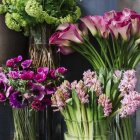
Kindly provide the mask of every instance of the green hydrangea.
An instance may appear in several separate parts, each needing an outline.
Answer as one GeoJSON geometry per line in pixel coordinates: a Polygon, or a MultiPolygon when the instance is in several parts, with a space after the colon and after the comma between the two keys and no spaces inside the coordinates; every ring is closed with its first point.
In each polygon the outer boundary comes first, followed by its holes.
{"type": "Polygon", "coordinates": [[[0,14],[3,14],[7,12],[8,10],[6,6],[1,4],[0,5],[0,14]]]}
{"type": "Polygon", "coordinates": [[[21,31],[21,28],[20,24],[16,21],[15,20],[13,17],[13,12],[12,14],[8,13],[5,15],[5,22],[8,28],[14,30],[18,32],[21,31]]]}
{"type": "Polygon", "coordinates": [[[38,1],[34,0],[28,0],[27,4],[26,2],[25,10],[29,16],[31,16],[35,18],[37,18],[35,19],[39,22],[43,22],[44,21],[43,12],[43,7],[42,6],[38,1]]]}

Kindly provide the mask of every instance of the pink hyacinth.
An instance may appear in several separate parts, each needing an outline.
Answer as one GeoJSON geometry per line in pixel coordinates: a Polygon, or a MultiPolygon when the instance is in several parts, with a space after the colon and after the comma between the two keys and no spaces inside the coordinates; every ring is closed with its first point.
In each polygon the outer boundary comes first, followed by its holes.
{"type": "Polygon", "coordinates": [[[121,117],[127,117],[128,115],[132,115],[138,108],[139,106],[140,108],[140,93],[136,92],[137,91],[133,91],[128,94],[125,94],[125,95],[122,101],[121,100],[122,105],[120,111],[120,113],[119,113],[121,117]]]}
{"type": "Polygon", "coordinates": [[[112,111],[112,102],[111,104],[110,99],[105,95],[103,94],[99,96],[98,102],[103,108],[105,118],[107,116],[109,116],[109,115],[112,111]]]}
{"type": "Polygon", "coordinates": [[[82,104],[89,103],[89,95],[84,91],[79,89],[78,91],[77,89],[77,93],[78,97],[82,104]]]}
{"type": "Polygon", "coordinates": [[[135,89],[137,80],[136,76],[135,72],[136,74],[135,70],[129,70],[125,71],[123,75],[123,79],[121,81],[119,85],[119,89],[122,94],[123,95],[129,93],[130,91],[134,91],[135,89]]]}
{"type": "Polygon", "coordinates": [[[91,70],[89,70],[83,73],[83,77],[84,83],[86,87],[90,88],[90,90],[95,91],[95,92],[98,97],[101,93],[102,95],[102,89],[101,84],[97,77],[97,74],[95,72],[91,72],[91,70]]]}

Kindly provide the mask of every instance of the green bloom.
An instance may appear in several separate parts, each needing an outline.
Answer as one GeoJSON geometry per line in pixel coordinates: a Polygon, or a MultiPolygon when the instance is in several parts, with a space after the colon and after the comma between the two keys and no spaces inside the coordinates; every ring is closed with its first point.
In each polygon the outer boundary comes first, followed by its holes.
{"type": "Polygon", "coordinates": [[[7,8],[5,5],[0,4],[0,14],[6,13],[8,9],[7,8]]]}
{"type": "Polygon", "coordinates": [[[26,2],[25,10],[29,16],[33,16],[31,17],[37,18],[35,19],[39,22],[43,22],[44,21],[43,16],[43,7],[42,6],[38,1],[34,0],[28,0],[27,4],[26,2]]]}
{"type": "Polygon", "coordinates": [[[7,13],[5,16],[5,22],[8,28],[19,32],[20,30],[21,32],[21,29],[20,24],[16,21],[15,20],[13,17],[13,14],[7,13]]]}

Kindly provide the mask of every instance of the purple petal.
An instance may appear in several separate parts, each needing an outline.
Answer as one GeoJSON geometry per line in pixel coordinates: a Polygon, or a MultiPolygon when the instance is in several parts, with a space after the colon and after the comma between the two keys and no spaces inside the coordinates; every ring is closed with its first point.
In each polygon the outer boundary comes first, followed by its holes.
{"type": "Polygon", "coordinates": [[[22,62],[21,65],[23,69],[29,68],[31,66],[32,62],[32,60],[26,60],[22,62]]]}
{"type": "Polygon", "coordinates": [[[0,92],[0,102],[5,102],[6,100],[6,96],[4,94],[0,92]]]}
{"type": "Polygon", "coordinates": [[[49,71],[49,68],[47,67],[39,67],[37,70],[38,73],[45,73],[43,74],[48,75],[49,71]]]}
{"type": "Polygon", "coordinates": [[[45,81],[46,79],[46,75],[43,73],[39,73],[35,75],[34,80],[37,82],[41,83],[45,81]]]}

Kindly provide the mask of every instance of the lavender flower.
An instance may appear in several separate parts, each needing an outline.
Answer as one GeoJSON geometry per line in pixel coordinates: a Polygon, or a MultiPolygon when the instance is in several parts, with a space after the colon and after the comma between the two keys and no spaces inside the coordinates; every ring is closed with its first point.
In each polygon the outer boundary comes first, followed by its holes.
{"type": "Polygon", "coordinates": [[[8,83],[8,80],[6,76],[3,72],[0,72],[0,82],[8,83]]]}
{"type": "Polygon", "coordinates": [[[45,87],[41,85],[33,84],[31,88],[31,89],[30,93],[31,91],[33,98],[34,96],[34,99],[42,101],[41,100],[44,98],[45,94],[45,87]]]}
{"type": "Polygon", "coordinates": [[[6,100],[6,96],[4,94],[0,92],[0,102],[5,102],[6,100]]]}
{"type": "Polygon", "coordinates": [[[14,108],[22,108],[26,106],[27,104],[27,100],[24,100],[24,99],[20,92],[15,92],[11,94],[9,99],[10,105],[14,108]]]}
{"type": "Polygon", "coordinates": [[[31,66],[32,62],[32,60],[28,59],[30,60],[26,60],[21,63],[22,68],[25,69],[29,68],[31,66]]]}
{"type": "Polygon", "coordinates": [[[109,115],[112,111],[112,102],[111,104],[110,99],[105,95],[103,94],[99,96],[98,103],[102,106],[104,111],[104,115],[105,117],[109,116],[109,115]]]}
{"type": "Polygon", "coordinates": [[[119,113],[121,117],[127,117],[128,115],[132,115],[138,108],[139,106],[140,108],[140,93],[136,92],[137,91],[133,91],[128,94],[125,94],[124,97],[121,102],[122,103],[120,111],[120,113],[119,113]]]}
{"type": "Polygon", "coordinates": [[[15,79],[19,78],[20,75],[18,71],[10,71],[8,74],[9,77],[15,79]]]}
{"type": "Polygon", "coordinates": [[[129,70],[125,71],[123,75],[123,79],[121,81],[119,85],[119,89],[122,94],[123,95],[129,93],[130,91],[134,91],[136,86],[137,78],[136,77],[135,70],[129,70]]]}

